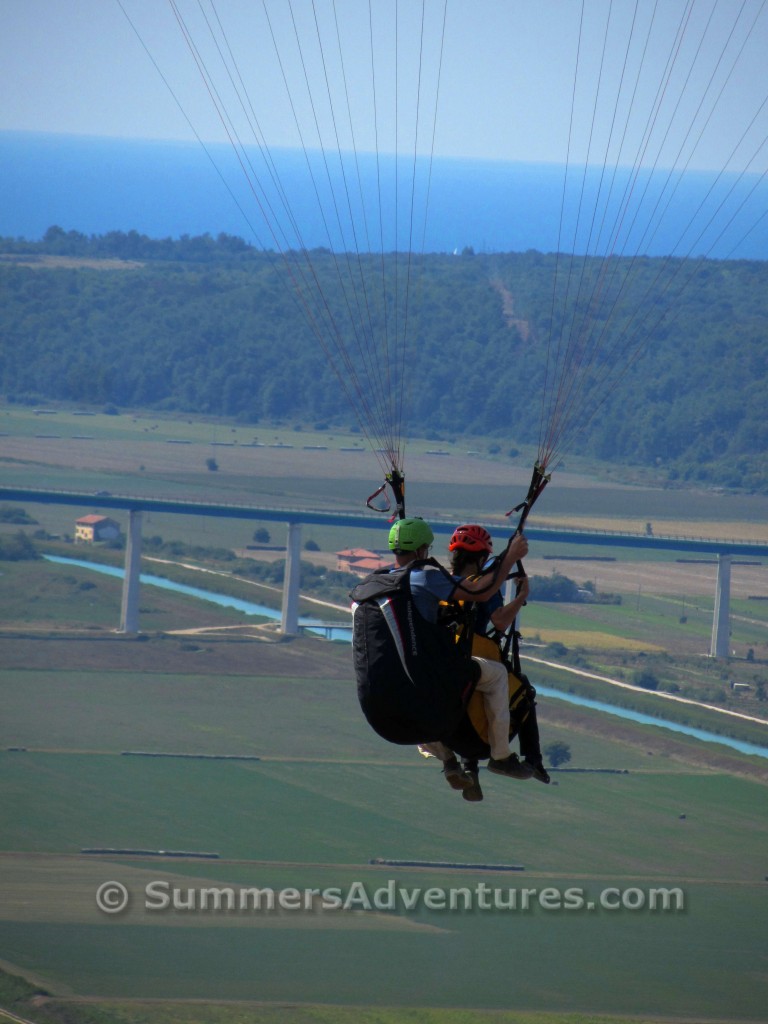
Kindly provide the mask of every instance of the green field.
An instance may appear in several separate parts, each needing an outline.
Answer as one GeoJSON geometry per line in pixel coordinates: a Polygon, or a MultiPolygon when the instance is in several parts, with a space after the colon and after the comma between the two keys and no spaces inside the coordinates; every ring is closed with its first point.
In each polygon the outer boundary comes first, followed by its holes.
{"type": "Polygon", "coordinates": [[[342,650],[319,641],[218,643],[199,653],[206,665],[196,672],[180,644],[158,638],[148,642],[51,640],[47,654],[4,639],[0,773],[0,953],[6,970],[32,979],[55,998],[13,1004],[29,1019],[79,1021],[351,1021],[584,1022],[600,1014],[645,1019],[765,1020],[768,980],[764,933],[768,836],[767,773],[748,779],[758,759],[729,754],[731,771],[696,757],[703,745],[627,724],[617,734],[605,717],[541,704],[544,740],[564,739],[572,748],[571,768],[604,770],[556,772],[551,787],[484,776],[485,802],[470,806],[446,786],[434,762],[379,740],[360,717],[342,650]],[[207,888],[332,889],[359,894],[349,910],[325,910],[314,901],[303,911],[154,910],[143,906],[150,881],[187,896],[207,888]],[[469,890],[474,902],[450,909],[360,906],[360,893],[383,900],[389,884],[396,892],[469,890]],[[608,888],[642,903],[656,889],[680,890],[682,909],[603,909],[599,895],[608,888]],[[95,907],[98,886],[117,879],[129,889],[133,899],[127,912],[111,917],[95,907]],[[523,872],[484,871],[479,868],[411,868],[369,863],[374,859],[523,866],[523,872]],[[81,853],[84,848],[216,853],[219,859],[81,853]],[[480,883],[502,904],[530,889],[527,908],[479,905],[480,883]],[[66,672],[29,664],[55,657],[71,643],[66,672]],[[108,661],[126,666],[105,670],[92,663],[94,648],[112,643],[108,661]],[[586,904],[570,910],[552,904],[576,888],[586,904]],[[137,752],[207,755],[194,758],[137,756],[137,752]],[[215,760],[211,755],[238,755],[259,760],[215,760]]]}

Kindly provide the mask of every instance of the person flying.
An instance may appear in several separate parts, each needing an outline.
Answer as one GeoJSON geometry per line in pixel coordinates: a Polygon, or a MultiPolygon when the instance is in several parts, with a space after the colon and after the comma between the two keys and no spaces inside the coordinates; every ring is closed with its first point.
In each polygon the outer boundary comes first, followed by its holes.
{"type": "MultiPolygon", "coordinates": [[[[441,603],[458,601],[474,603],[488,601],[497,594],[512,569],[528,553],[528,542],[522,534],[516,534],[510,540],[497,568],[474,579],[454,579],[437,564],[415,565],[410,574],[410,588],[416,610],[428,622],[438,628],[441,603]]],[[[522,763],[511,750],[509,742],[510,721],[507,668],[498,661],[472,656],[479,673],[475,688],[482,696],[485,713],[488,721],[491,756],[488,762],[488,771],[510,778],[525,779],[532,775],[531,767],[522,763]]],[[[394,553],[396,568],[427,561],[435,535],[429,525],[421,519],[404,518],[395,522],[389,533],[389,548],[394,553]]],[[[446,778],[453,789],[468,790],[474,783],[461,767],[453,751],[441,742],[423,743],[423,748],[441,759],[446,778]]]]}
{"type": "MultiPolygon", "coordinates": [[[[491,535],[479,524],[467,524],[456,528],[449,544],[451,555],[450,572],[464,584],[481,576],[491,557],[493,548],[491,535]]],[[[529,582],[527,576],[519,576],[516,596],[505,604],[501,589],[489,598],[475,604],[474,630],[476,637],[492,636],[495,642],[514,628],[517,618],[529,595],[529,582]]],[[[517,672],[531,696],[529,712],[519,724],[518,731],[522,763],[530,768],[530,776],[545,784],[550,783],[550,777],[543,765],[535,706],[535,691],[528,680],[517,672]]],[[[478,778],[478,761],[464,761],[464,771],[471,777],[475,789],[481,795],[473,795],[471,789],[464,792],[465,799],[482,799],[478,778]]]]}

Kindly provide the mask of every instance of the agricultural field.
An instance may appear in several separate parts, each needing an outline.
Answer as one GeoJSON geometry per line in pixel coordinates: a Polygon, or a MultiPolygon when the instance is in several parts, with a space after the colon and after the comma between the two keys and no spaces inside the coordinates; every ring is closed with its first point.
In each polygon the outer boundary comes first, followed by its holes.
{"type": "MultiPolygon", "coordinates": [[[[289,425],[252,425],[142,412],[106,415],[102,412],[55,408],[43,410],[0,404],[3,480],[6,485],[205,499],[259,505],[363,510],[367,496],[382,481],[379,466],[359,433],[292,429],[289,425]],[[214,472],[208,468],[209,457],[218,465],[214,472]]],[[[768,497],[711,490],[692,491],[659,484],[650,474],[572,459],[557,471],[530,524],[645,533],[648,523],[657,535],[719,537],[768,542],[768,497]]],[[[509,525],[504,514],[526,494],[534,453],[524,448],[514,457],[490,453],[486,440],[470,438],[439,443],[416,439],[409,443],[405,458],[409,503],[415,514],[499,519],[500,527],[509,525]]]]}
{"type": "MultiPolygon", "coordinates": [[[[282,641],[264,618],[144,585],[139,638],[117,635],[121,583],[85,568],[37,561],[0,564],[0,1003],[27,1020],[73,1024],[218,1022],[372,1024],[557,1024],[767,1020],[768,974],[764,937],[768,868],[768,761],[651,726],[635,724],[547,697],[538,700],[543,741],[567,743],[573,756],[547,787],[483,775],[485,801],[472,806],[445,785],[435,761],[379,740],[359,715],[347,646],[304,637],[282,641]],[[126,888],[129,905],[119,914],[99,909],[96,894],[113,881],[126,888]],[[254,908],[255,890],[278,905],[254,908]]],[[[605,700],[609,684],[564,670],[584,668],[632,684],[642,670],[716,705],[766,718],[754,690],[766,667],[767,585],[765,564],[734,566],[732,619],[735,656],[723,666],[707,659],[716,567],[651,553],[601,548],[616,561],[593,561],[590,548],[532,545],[529,574],[560,572],[622,597],[620,605],[529,605],[523,615],[525,666],[535,684],[605,700]],[[752,697],[727,696],[734,679],[750,680],[752,697]]],[[[137,416],[42,414],[6,407],[0,410],[4,483],[306,507],[357,508],[377,482],[353,435],[345,437],[137,416]]],[[[681,493],[577,475],[569,469],[550,489],[547,515],[581,526],[710,536],[719,519],[725,535],[765,541],[765,499],[681,493]]],[[[437,511],[462,519],[499,516],[523,495],[529,473],[520,465],[458,449],[438,459],[415,445],[409,500],[425,516],[437,511]]],[[[208,548],[246,548],[257,524],[151,515],[143,532],[208,548]]],[[[319,549],[305,556],[333,568],[336,550],[351,545],[381,549],[383,530],[306,530],[319,549]]],[[[280,593],[233,577],[226,564],[150,567],[187,583],[214,567],[230,591],[279,608],[280,593]]],[[[82,508],[27,506],[37,529],[65,538],[82,508]]],[[[682,705],[667,715],[712,731],[728,716],[682,705]]],[[[671,702],[656,694],[623,690],[614,700],[643,711],[671,702]]],[[[765,745],[765,726],[744,721],[737,726],[742,738],[765,745]]],[[[281,529],[270,522],[274,547],[285,542],[281,529]]]]}
{"type": "Polygon", "coordinates": [[[222,1019],[233,1020],[246,1000],[249,1020],[293,1020],[302,1007],[325,1006],[326,1020],[342,1020],[358,1006],[394,1022],[443,1009],[470,1007],[477,1022],[506,1009],[566,1022],[571,1014],[626,1014],[631,1017],[761,1020],[766,993],[762,925],[765,910],[766,770],[755,772],[754,758],[717,751],[701,757],[702,744],[541,701],[541,728],[546,740],[565,740],[574,756],[550,787],[485,777],[485,802],[470,806],[445,785],[434,762],[378,740],[358,714],[343,648],[319,640],[212,642],[198,670],[178,640],[52,640],[50,650],[30,659],[31,643],[8,640],[0,676],[5,712],[0,726],[2,809],[0,932],[5,971],[31,979],[50,995],[26,1003],[22,1016],[98,1010],[102,1020],[185,1020],[189,999],[217,1003],[222,1019]],[[290,893],[275,909],[226,910],[228,894],[255,890],[290,893]],[[131,901],[123,914],[106,914],[96,907],[96,892],[112,880],[126,887],[131,901]],[[45,668],[70,643],[67,671],[45,668]],[[351,901],[348,909],[322,904],[329,892],[351,901]],[[220,906],[198,907],[203,891],[220,906]],[[94,647],[113,668],[99,668],[94,647]],[[179,905],[160,906],[169,893],[179,905]]]}

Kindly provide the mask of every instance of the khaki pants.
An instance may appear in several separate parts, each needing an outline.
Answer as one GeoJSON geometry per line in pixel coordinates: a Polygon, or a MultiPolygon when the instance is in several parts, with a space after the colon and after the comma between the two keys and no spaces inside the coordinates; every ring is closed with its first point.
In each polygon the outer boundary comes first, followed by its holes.
{"type": "MultiPolygon", "coordinates": [[[[491,757],[496,760],[502,760],[510,755],[509,735],[510,721],[508,676],[506,667],[500,662],[475,656],[473,660],[479,665],[481,672],[476,689],[482,696],[488,727],[489,745],[491,749],[491,757]]],[[[419,749],[435,756],[444,763],[454,757],[454,752],[443,743],[435,742],[420,745],[419,749]]]]}
{"type": "Polygon", "coordinates": [[[488,739],[492,759],[499,760],[508,757],[511,752],[509,741],[510,720],[508,675],[506,667],[501,662],[479,657],[472,658],[481,667],[481,674],[475,690],[482,695],[484,708],[488,722],[488,739]]]}

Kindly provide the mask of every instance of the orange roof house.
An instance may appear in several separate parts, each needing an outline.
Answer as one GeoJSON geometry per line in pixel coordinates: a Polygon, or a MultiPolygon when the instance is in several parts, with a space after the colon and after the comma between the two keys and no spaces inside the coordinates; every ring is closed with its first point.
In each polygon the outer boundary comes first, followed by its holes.
{"type": "Polygon", "coordinates": [[[353,548],[336,552],[338,563],[337,567],[339,571],[349,571],[351,564],[362,559],[375,559],[378,557],[375,552],[360,548],[353,548]]]}
{"type": "Polygon", "coordinates": [[[119,523],[108,517],[95,514],[90,514],[77,519],[75,525],[75,542],[93,543],[99,541],[115,539],[120,535],[121,529],[119,523]]]}
{"type": "Polygon", "coordinates": [[[361,576],[366,576],[370,573],[389,564],[391,560],[385,559],[373,552],[366,549],[357,548],[341,551],[336,553],[338,561],[337,567],[339,571],[351,572],[361,576]]]}

